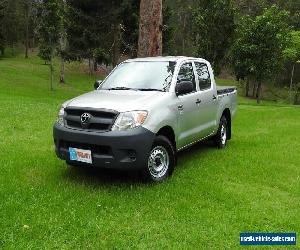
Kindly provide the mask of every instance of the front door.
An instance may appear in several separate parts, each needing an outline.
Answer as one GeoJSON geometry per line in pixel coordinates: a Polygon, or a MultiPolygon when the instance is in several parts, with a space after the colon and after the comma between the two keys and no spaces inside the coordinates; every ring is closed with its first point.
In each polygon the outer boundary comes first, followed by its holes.
{"type": "Polygon", "coordinates": [[[177,79],[177,83],[180,83],[182,81],[190,81],[193,83],[194,87],[193,91],[184,95],[178,96],[178,100],[177,103],[179,115],[178,118],[178,126],[179,130],[178,137],[178,148],[181,148],[197,140],[197,130],[198,122],[197,118],[198,114],[198,108],[196,104],[197,98],[199,94],[197,91],[194,70],[192,62],[187,62],[182,64],[179,71],[177,79]]]}

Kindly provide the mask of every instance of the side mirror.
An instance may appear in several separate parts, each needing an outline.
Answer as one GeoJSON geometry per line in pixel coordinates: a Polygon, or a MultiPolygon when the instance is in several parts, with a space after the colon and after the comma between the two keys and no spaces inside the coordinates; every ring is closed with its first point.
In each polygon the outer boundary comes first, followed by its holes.
{"type": "Polygon", "coordinates": [[[178,82],[175,88],[175,91],[177,96],[184,95],[190,93],[194,91],[194,87],[192,82],[190,81],[180,81],[182,82],[178,82]]]}
{"type": "Polygon", "coordinates": [[[100,80],[97,80],[94,84],[94,89],[97,90],[102,83],[104,81],[100,80]]]}

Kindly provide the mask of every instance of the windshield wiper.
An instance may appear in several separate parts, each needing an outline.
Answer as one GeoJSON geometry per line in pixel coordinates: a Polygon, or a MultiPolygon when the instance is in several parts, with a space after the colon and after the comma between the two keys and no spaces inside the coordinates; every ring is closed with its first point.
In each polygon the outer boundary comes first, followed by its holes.
{"type": "Polygon", "coordinates": [[[113,87],[115,88],[104,89],[107,90],[134,90],[134,89],[126,87],[113,87]]]}
{"type": "Polygon", "coordinates": [[[161,89],[149,88],[140,88],[136,90],[145,91],[156,91],[165,92],[165,91],[161,89]]]}

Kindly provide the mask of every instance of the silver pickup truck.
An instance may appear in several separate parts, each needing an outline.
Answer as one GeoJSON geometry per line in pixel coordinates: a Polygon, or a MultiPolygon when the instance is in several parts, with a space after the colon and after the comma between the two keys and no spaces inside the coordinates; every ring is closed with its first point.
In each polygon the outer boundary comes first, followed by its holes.
{"type": "Polygon", "coordinates": [[[66,161],[70,165],[94,166],[115,169],[140,170],[148,180],[158,182],[163,180],[172,174],[176,161],[176,153],[206,138],[212,138],[218,148],[224,148],[227,142],[231,137],[231,122],[236,112],[237,100],[237,91],[235,87],[216,87],[213,71],[209,62],[201,58],[178,57],[157,57],[155,58],[141,58],[127,60],[116,67],[106,78],[103,82],[99,81],[95,83],[95,90],[75,98],[64,103],[59,112],[57,121],[54,126],[54,139],[57,157],[66,161]]]}

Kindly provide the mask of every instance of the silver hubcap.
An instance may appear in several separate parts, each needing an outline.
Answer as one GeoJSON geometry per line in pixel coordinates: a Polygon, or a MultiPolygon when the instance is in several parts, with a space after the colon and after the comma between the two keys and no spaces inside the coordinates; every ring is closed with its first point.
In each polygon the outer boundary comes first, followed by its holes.
{"type": "Polygon", "coordinates": [[[226,143],[227,136],[226,127],[223,123],[222,125],[221,130],[221,141],[223,145],[226,143]]]}
{"type": "Polygon", "coordinates": [[[159,178],[165,175],[168,169],[169,165],[169,156],[167,151],[164,147],[160,146],[156,146],[158,147],[153,148],[150,154],[148,161],[148,168],[150,172],[151,175],[155,178],[159,178]]]}

